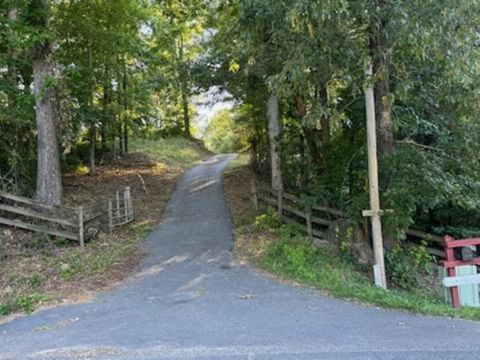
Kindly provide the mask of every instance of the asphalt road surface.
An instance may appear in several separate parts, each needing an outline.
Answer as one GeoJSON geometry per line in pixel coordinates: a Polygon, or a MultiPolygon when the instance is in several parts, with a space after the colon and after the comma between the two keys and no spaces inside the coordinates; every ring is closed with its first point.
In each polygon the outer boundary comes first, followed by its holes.
{"type": "Polygon", "coordinates": [[[232,222],[224,200],[221,172],[233,156],[225,155],[214,157],[189,171],[179,183],[159,226],[148,238],[145,245],[149,254],[136,275],[117,289],[99,295],[90,303],[52,308],[0,326],[0,359],[213,359],[217,360],[230,359],[417,359],[480,359],[480,323],[419,316],[403,312],[389,311],[326,297],[313,289],[292,287],[282,284],[238,263],[232,255],[232,222]]]}

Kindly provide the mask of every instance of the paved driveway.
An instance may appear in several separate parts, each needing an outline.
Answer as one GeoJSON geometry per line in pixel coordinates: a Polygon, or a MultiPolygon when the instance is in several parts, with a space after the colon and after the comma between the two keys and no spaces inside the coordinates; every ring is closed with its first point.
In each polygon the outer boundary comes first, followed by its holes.
{"type": "Polygon", "coordinates": [[[179,183],[159,226],[146,241],[146,247],[150,254],[134,277],[115,291],[102,294],[90,303],[53,308],[0,326],[0,359],[255,359],[480,359],[480,323],[417,316],[402,312],[383,310],[326,297],[310,289],[288,287],[237,263],[232,255],[232,222],[224,201],[221,179],[223,170],[232,156],[216,156],[190,170],[179,183]]]}

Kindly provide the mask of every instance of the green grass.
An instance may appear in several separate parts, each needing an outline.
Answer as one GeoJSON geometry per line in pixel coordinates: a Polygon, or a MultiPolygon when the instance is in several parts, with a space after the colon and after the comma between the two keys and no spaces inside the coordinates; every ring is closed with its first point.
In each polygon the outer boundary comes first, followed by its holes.
{"type": "Polygon", "coordinates": [[[228,173],[232,171],[246,166],[250,164],[251,158],[250,154],[237,154],[236,158],[229,163],[225,171],[228,173]]]}
{"type": "Polygon", "coordinates": [[[73,249],[60,259],[54,258],[45,259],[48,265],[56,269],[62,280],[66,282],[73,280],[88,279],[98,282],[103,282],[108,280],[108,274],[121,271],[123,259],[136,254],[140,257],[138,246],[138,242],[146,236],[152,229],[153,225],[139,225],[134,223],[126,226],[122,235],[125,239],[121,241],[108,239],[107,235],[101,235],[97,241],[90,243],[88,251],[77,248],[73,249]],[[108,251],[104,250],[108,247],[108,251]]]}
{"type": "MultiPolygon", "coordinates": [[[[244,179],[255,175],[245,166],[235,166],[235,169],[225,181],[229,206],[234,219],[235,229],[235,251],[236,255],[248,260],[257,267],[289,280],[319,289],[332,296],[388,309],[398,309],[426,315],[449,317],[480,321],[480,308],[466,307],[454,309],[435,293],[431,283],[432,277],[418,277],[422,284],[429,284],[424,287],[419,287],[416,282],[408,282],[408,290],[391,288],[387,291],[374,286],[370,267],[357,265],[352,256],[345,250],[337,251],[331,247],[315,247],[306,241],[302,231],[288,225],[282,225],[275,210],[268,207],[264,213],[257,214],[252,208],[247,185],[240,189],[238,183],[245,183],[244,179]]],[[[416,252],[408,251],[390,259],[396,261],[404,260],[401,256],[413,256],[413,263],[420,262],[415,266],[423,268],[425,254],[417,249],[416,252]]],[[[396,269],[397,279],[402,274],[403,268],[396,269]]],[[[394,269],[390,269],[395,276],[394,269]]],[[[427,263],[429,269],[431,264],[427,263]]]]}
{"type": "Polygon", "coordinates": [[[290,238],[269,243],[264,255],[255,261],[257,266],[288,279],[297,281],[324,290],[332,296],[359,301],[363,303],[376,305],[381,307],[406,310],[426,315],[436,315],[480,321],[480,308],[463,307],[458,310],[453,309],[440,298],[422,289],[416,289],[408,291],[398,290],[383,290],[372,285],[372,280],[365,275],[358,266],[337,255],[329,248],[314,248],[303,240],[296,238],[290,238]]]}
{"type": "MultiPolygon", "coordinates": [[[[49,294],[44,293],[43,283],[46,276],[55,276],[64,283],[84,284],[89,289],[102,288],[110,283],[114,279],[124,277],[121,275],[125,270],[125,259],[133,260],[133,265],[126,265],[133,269],[141,255],[139,248],[139,243],[153,229],[153,224],[141,224],[133,223],[124,227],[121,240],[116,233],[112,236],[102,234],[94,241],[88,243],[86,248],[82,249],[77,246],[63,245],[63,251],[58,252],[51,248],[47,251],[42,249],[43,253],[40,257],[39,271],[48,274],[35,273],[28,277],[16,275],[13,271],[22,271],[21,269],[9,270],[13,272],[9,279],[9,285],[13,290],[13,294],[0,302],[0,316],[4,316],[14,312],[32,313],[39,304],[58,298],[55,294],[55,289],[49,294]]],[[[33,253],[30,255],[39,258],[38,254],[33,253]]],[[[52,291],[51,287],[47,290],[52,291]]]]}
{"type": "Polygon", "coordinates": [[[51,300],[51,296],[44,294],[40,294],[34,293],[27,295],[20,295],[14,298],[13,301],[7,304],[0,304],[0,316],[5,316],[15,311],[22,311],[26,313],[30,313],[34,311],[35,307],[44,302],[51,300]]]}
{"type": "Polygon", "coordinates": [[[314,247],[306,241],[300,230],[288,225],[283,225],[279,222],[275,211],[268,209],[266,213],[249,217],[249,223],[244,222],[236,228],[236,251],[239,255],[248,257],[255,266],[284,278],[322,290],[332,296],[374,305],[384,308],[405,310],[425,315],[442,316],[480,321],[480,308],[466,307],[459,309],[454,309],[436,294],[423,288],[414,288],[410,290],[391,289],[387,291],[374,286],[373,281],[369,275],[370,271],[369,267],[361,266],[353,262],[350,255],[336,252],[332,247],[314,247]]]}
{"type": "Polygon", "coordinates": [[[168,137],[170,138],[150,139],[134,139],[131,143],[131,152],[140,152],[148,155],[157,161],[162,165],[172,168],[176,168],[185,169],[193,164],[202,160],[209,155],[209,152],[199,143],[187,140],[181,137],[168,137]]]}

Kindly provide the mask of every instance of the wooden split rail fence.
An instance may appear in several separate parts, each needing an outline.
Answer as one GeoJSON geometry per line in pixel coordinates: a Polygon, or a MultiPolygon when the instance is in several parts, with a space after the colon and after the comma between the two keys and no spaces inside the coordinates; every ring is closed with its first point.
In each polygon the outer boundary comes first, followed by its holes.
{"type": "MultiPolygon", "coordinates": [[[[285,223],[293,225],[303,230],[311,240],[314,237],[320,239],[325,240],[325,233],[329,226],[335,221],[341,219],[348,219],[348,214],[343,211],[326,206],[320,205],[305,205],[299,197],[289,193],[272,189],[270,185],[264,182],[254,181],[252,188],[254,206],[258,208],[259,200],[276,208],[281,219],[285,223]]],[[[407,241],[409,245],[414,246],[420,244],[422,240],[427,241],[429,253],[437,258],[444,258],[443,241],[442,237],[417,230],[406,230],[407,241]]]]}
{"type": "Polygon", "coordinates": [[[301,199],[294,195],[281,191],[280,192],[261,182],[256,182],[253,188],[253,197],[255,206],[258,207],[258,202],[262,201],[276,208],[282,221],[300,228],[305,231],[309,238],[315,237],[321,239],[325,239],[325,231],[332,221],[342,218],[347,219],[347,214],[339,210],[324,206],[317,206],[303,205],[301,199]]]}
{"type": "Polygon", "coordinates": [[[126,224],[134,220],[133,207],[130,188],[128,186],[121,197],[120,192],[116,192],[116,199],[108,201],[108,210],[104,210],[81,206],[75,207],[57,206],[53,206],[42,204],[32,199],[0,191],[0,224],[35,232],[43,233],[79,242],[81,247],[85,247],[85,232],[89,225],[95,221],[103,218],[108,214],[108,225],[111,232],[114,227],[126,224]]]}

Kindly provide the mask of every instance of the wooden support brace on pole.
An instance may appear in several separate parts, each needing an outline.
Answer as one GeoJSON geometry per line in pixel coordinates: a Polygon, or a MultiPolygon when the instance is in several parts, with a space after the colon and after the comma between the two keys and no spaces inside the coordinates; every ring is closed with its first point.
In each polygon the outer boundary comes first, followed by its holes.
{"type": "Polygon", "coordinates": [[[84,248],[84,210],[81,206],[77,208],[78,220],[78,236],[81,248],[84,248]]]}
{"type": "Polygon", "coordinates": [[[382,211],[380,207],[378,172],[377,150],[376,127],[374,90],[371,81],[373,73],[371,61],[369,61],[365,71],[365,75],[367,83],[365,90],[367,126],[368,165],[369,177],[370,210],[364,211],[364,216],[369,216],[371,219],[373,244],[374,258],[381,282],[380,287],[387,289],[385,270],[383,242],[381,219],[382,211]]]}

